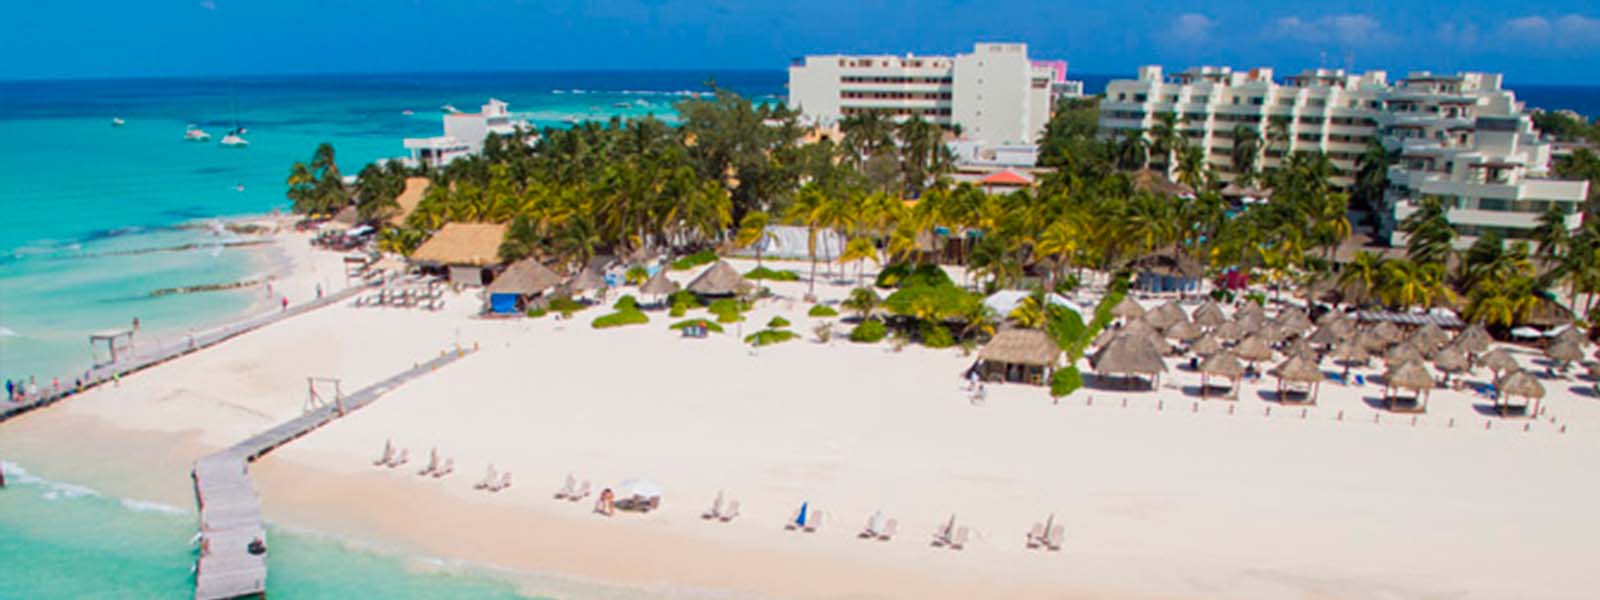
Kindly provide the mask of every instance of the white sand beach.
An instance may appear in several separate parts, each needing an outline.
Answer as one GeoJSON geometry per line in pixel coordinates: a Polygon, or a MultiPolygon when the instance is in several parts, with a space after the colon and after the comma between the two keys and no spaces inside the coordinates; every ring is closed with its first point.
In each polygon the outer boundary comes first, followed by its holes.
{"type": "MultiPolygon", "coordinates": [[[[758,303],[741,328],[749,332],[781,314],[808,338],[754,351],[730,331],[697,341],[668,330],[665,311],[651,312],[648,325],[593,331],[594,307],[572,319],[474,319],[480,300],[472,291],[451,297],[444,312],[345,306],[317,310],[6,423],[0,454],[63,479],[100,477],[112,491],[191,507],[188,467],[196,457],[301,413],[310,376],[340,377],[347,393],[459,344],[481,351],[380,399],[375,404],[277,450],[252,466],[270,520],[415,553],[455,558],[657,595],[814,598],[1588,598],[1600,587],[1600,576],[1584,565],[1600,541],[1600,522],[1587,516],[1600,497],[1591,469],[1600,456],[1600,404],[1581,379],[1545,379],[1547,414],[1529,421],[1484,416],[1480,397],[1440,388],[1417,421],[1372,406],[1381,388],[1322,384],[1319,405],[1302,410],[1270,402],[1273,379],[1247,383],[1238,401],[1201,400],[1184,390],[1199,383],[1198,374],[1174,368],[1155,392],[1086,388],[1056,403],[1042,387],[991,384],[986,402],[971,403],[960,375],[974,360],[960,350],[813,342],[803,283],[769,283],[779,298],[758,303]],[[629,478],[648,478],[666,489],[661,509],[648,514],[593,515],[590,498],[576,503],[551,498],[568,472],[606,488],[629,478]],[[1060,552],[1025,549],[1028,527],[1051,515],[1067,528],[1060,552]],[[962,551],[931,547],[931,534],[953,514],[974,536],[962,551]],[[884,542],[856,539],[868,516],[879,509],[900,522],[899,536],[884,542]],[[785,532],[783,520],[804,501],[827,516],[816,533],[785,532]],[[719,491],[742,503],[742,515],[727,524],[699,518],[719,491]],[[416,476],[433,446],[456,463],[456,474],[441,480],[416,476]],[[494,494],[471,489],[489,464],[515,477],[511,488],[494,494]],[[393,470],[371,465],[387,439],[410,451],[411,463],[393,470]]],[[[314,295],[315,283],[343,273],[336,254],[310,251],[302,234],[283,235],[293,269],[274,284],[294,301],[314,295]]],[[[842,299],[851,285],[817,285],[823,300],[842,299]]],[[[544,577],[527,591],[562,594],[544,577]]]]}

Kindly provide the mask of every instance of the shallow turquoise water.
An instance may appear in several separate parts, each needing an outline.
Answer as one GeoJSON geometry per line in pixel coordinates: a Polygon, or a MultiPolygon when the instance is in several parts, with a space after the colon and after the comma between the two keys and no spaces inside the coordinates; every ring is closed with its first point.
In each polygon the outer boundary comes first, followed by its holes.
{"type": "MultiPolygon", "coordinates": [[[[8,488],[0,489],[0,598],[27,598],[39,600],[94,598],[180,598],[193,596],[192,567],[196,552],[189,542],[195,530],[195,518],[190,511],[155,504],[107,497],[87,487],[52,482],[24,474],[14,465],[6,464],[8,488]]],[[[499,599],[522,598],[511,584],[465,566],[442,570],[421,568],[405,557],[359,549],[322,536],[293,533],[269,528],[269,596],[288,598],[466,598],[499,599]]]]}

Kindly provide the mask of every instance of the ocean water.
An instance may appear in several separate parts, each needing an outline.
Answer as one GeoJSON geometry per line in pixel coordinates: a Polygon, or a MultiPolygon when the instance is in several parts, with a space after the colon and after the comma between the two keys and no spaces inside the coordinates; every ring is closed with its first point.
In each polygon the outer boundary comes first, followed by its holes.
{"type": "MultiPolygon", "coordinates": [[[[768,101],[783,93],[784,72],[766,72],[613,72],[0,82],[0,201],[0,378],[70,379],[92,362],[87,334],[141,320],[141,337],[181,336],[185,330],[230,320],[266,297],[261,289],[152,297],[151,291],[169,287],[237,281],[262,275],[268,256],[259,248],[226,247],[235,238],[212,227],[215,219],[287,209],[283,182],[292,161],[307,160],[318,142],[333,143],[341,170],[352,175],[371,160],[404,155],[403,138],[439,134],[442,104],[471,111],[493,96],[509,102],[512,111],[540,126],[567,127],[567,119],[606,119],[613,115],[673,117],[670,103],[702,90],[706,81],[768,101]],[[248,129],[249,149],[224,149],[215,143],[237,122],[248,129]],[[185,125],[193,123],[213,134],[211,143],[182,141],[185,125]],[[111,127],[113,116],[127,121],[123,127],[111,127]]],[[[0,598],[176,598],[192,596],[193,507],[165,507],[107,497],[82,488],[17,476],[8,468],[10,488],[0,491],[0,598]]],[[[274,530],[268,588],[274,598],[516,598],[516,589],[493,573],[469,568],[418,569],[418,558],[380,554],[316,535],[274,530]]]]}

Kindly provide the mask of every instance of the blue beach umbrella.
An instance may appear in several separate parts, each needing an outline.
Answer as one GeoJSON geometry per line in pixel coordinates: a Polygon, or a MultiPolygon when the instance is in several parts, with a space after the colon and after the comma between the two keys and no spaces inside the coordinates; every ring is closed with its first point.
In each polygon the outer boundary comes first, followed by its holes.
{"type": "Polygon", "coordinates": [[[807,520],[808,506],[808,502],[803,502],[799,512],[799,515],[796,522],[796,526],[804,526],[807,520]]]}

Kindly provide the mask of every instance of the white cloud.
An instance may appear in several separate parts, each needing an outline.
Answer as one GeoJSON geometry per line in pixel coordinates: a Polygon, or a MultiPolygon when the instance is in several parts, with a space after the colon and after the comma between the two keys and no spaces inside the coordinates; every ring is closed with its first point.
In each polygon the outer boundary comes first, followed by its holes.
{"type": "Polygon", "coordinates": [[[1188,13],[1177,16],[1168,32],[1172,39],[1185,42],[1200,42],[1208,39],[1211,27],[1215,24],[1212,19],[1204,15],[1192,13],[1188,13]]]}
{"type": "Polygon", "coordinates": [[[1508,20],[1501,25],[1499,32],[1503,43],[1530,43],[1543,46],[1550,46],[1566,48],[1594,46],[1600,45],[1600,18],[1592,18],[1577,14],[1567,14],[1552,19],[1536,15],[1524,16],[1508,20]]]}
{"type": "Polygon", "coordinates": [[[1387,44],[1395,40],[1395,36],[1385,31],[1378,20],[1368,15],[1360,14],[1329,15],[1308,19],[1293,16],[1281,18],[1273,22],[1266,33],[1269,38],[1285,39],[1308,43],[1336,43],[1347,46],[1367,46],[1387,44]]]}

